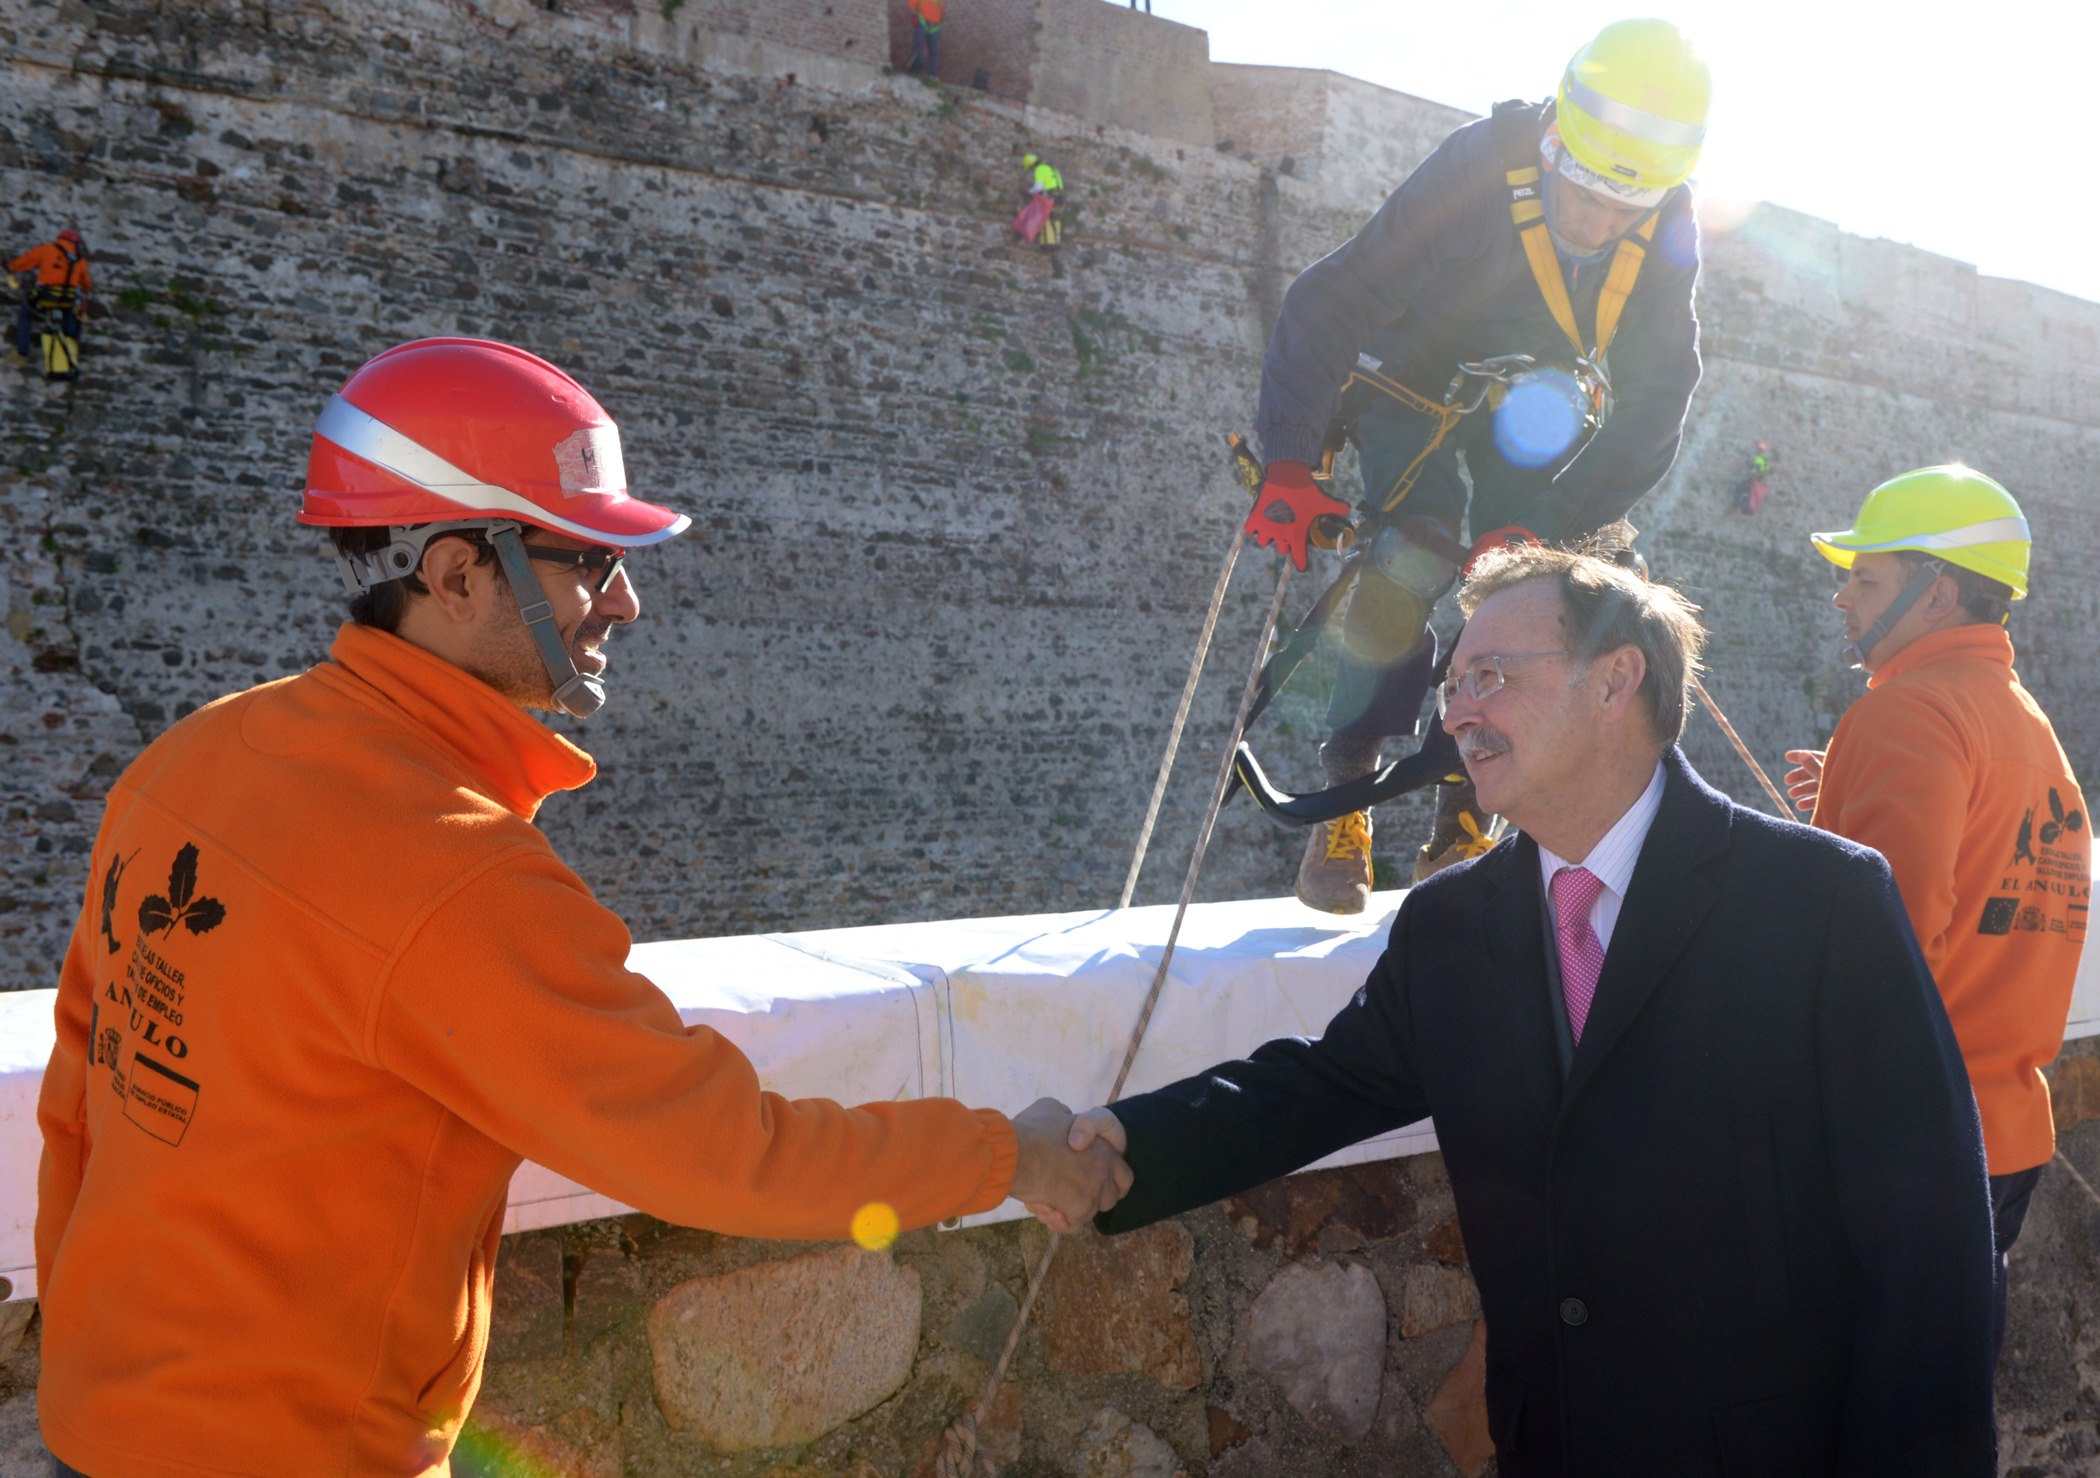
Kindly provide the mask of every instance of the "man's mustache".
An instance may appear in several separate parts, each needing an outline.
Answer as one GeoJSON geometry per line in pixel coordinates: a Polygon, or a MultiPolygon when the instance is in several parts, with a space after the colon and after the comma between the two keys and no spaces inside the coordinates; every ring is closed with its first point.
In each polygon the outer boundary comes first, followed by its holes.
{"type": "Polygon", "coordinates": [[[1458,741],[1461,758],[1468,762],[1487,758],[1508,752],[1510,748],[1509,741],[1495,731],[1478,728],[1470,731],[1458,741]]]}

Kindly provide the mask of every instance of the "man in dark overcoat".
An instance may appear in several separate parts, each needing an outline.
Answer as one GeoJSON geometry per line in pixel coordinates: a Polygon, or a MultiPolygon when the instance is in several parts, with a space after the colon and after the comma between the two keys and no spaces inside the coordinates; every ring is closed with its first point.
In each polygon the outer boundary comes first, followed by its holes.
{"type": "Polygon", "coordinates": [[[1977,1112],[1945,1013],[1881,855],[1837,837],[1739,807],[1701,781],[1677,747],[1704,632],[1682,596],[1598,558],[1530,547],[1481,560],[1460,597],[1468,615],[1438,707],[1485,805],[1521,833],[1410,891],[1370,978],[1316,1041],[1283,1038],[1175,1084],[1080,1116],[1074,1143],[1100,1133],[1127,1153],[1135,1189],[1096,1225],[1118,1233],[1249,1188],[1357,1141],[1433,1115],[1485,1314],[1488,1415],[1504,1478],[1557,1475],[1984,1477],[1996,1473],[1990,1376],[1991,1222],[1977,1112]]]}

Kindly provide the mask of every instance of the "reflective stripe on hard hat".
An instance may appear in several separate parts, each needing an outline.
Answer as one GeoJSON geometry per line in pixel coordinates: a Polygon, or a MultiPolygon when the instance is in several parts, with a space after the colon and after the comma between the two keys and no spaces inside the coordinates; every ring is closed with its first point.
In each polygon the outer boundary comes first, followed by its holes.
{"type": "MultiPolygon", "coordinates": [[[[621,534],[615,539],[604,532],[562,517],[513,491],[481,481],[338,395],[331,398],[315,427],[315,434],[347,452],[402,479],[433,496],[475,512],[503,512],[589,542],[639,548],[681,533],[691,522],[685,515],[654,534],[621,534]]],[[[579,469],[594,466],[600,486],[625,486],[616,429],[609,425],[584,448],[572,455],[579,469]]],[[[565,483],[572,458],[562,457],[565,483]]]]}
{"type": "Polygon", "coordinates": [[[1671,147],[1696,148],[1702,145],[1706,130],[1705,123],[1687,123],[1636,108],[1603,95],[1580,81],[1570,71],[1563,83],[1568,99],[1600,122],[1647,141],[1671,147]]]}
{"type": "Polygon", "coordinates": [[[1842,532],[1811,534],[1812,540],[1819,545],[1853,554],[1907,550],[1952,550],[2004,542],[2032,542],[2029,526],[2024,516],[2014,515],[1937,533],[1917,533],[1878,542],[1838,543],[1846,535],[1842,532]]]}

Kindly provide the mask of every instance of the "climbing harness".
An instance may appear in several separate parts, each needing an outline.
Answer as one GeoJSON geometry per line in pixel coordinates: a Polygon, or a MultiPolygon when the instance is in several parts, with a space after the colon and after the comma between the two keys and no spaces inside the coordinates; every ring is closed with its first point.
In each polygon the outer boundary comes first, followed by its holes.
{"type": "MultiPolygon", "coordinates": [[[[1614,395],[1605,359],[1657,228],[1660,211],[1653,211],[1616,246],[1598,296],[1593,337],[1584,341],[1547,223],[1538,155],[1538,109],[1519,103],[1498,105],[1491,123],[1508,193],[1511,218],[1541,297],[1573,352],[1567,364],[1544,363],[1530,354],[1503,355],[1459,362],[1441,401],[1434,401],[1387,372],[1381,360],[1361,353],[1341,388],[1380,395],[1434,422],[1424,445],[1364,514],[1325,541],[1343,554],[1343,568],[1266,664],[1249,722],[1260,715],[1317,643],[1368,565],[1382,577],[1433,606],[1459,579],[1470,551],[1437,521],[1398,514],[1432,457],[1465,418],[1483,409],[1497,410],[1522,386],[1565,375],[1582,418],[1578,438],[1586,441],[1611,415],[1614,395]]],[[[1239,783],[1272,818],[1299,824],[1322,822],[1451,777],[1460,770],[1455,753],[1432,729],[1417,754],[1339,787],[1293,796],[1270,785],[1249,747],[1242,743],[1235,770],[1239,783]]],[[[1331,435],[1321,474],[1330,476],[1339,443],[1331,435]]]]}
{"type": "Polygon", "coordinates": [[[68,331],[68,315],[77,315],[82,300],[78,289],[70,285],[45,285],[32,282],[24,291],[38,347],[38,363],[46,380],[70,380],[77,376],[80,354],[79,337],[68,331]]]}

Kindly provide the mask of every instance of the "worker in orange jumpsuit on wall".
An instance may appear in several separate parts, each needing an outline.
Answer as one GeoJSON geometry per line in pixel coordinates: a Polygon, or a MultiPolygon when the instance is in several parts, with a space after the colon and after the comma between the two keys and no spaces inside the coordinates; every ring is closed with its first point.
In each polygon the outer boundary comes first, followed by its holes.
{"type": "Polygon", "coordinates": [[[18,307],[14,333],[16,352],[26,359],[38,354],[37,336],[39,309],[56,313],[60,334],[69,342],[60,350],[54,378],[72,378],[77,369],[82,316],[93,287],[86,246],[77,230],[66,228],[51,242],[34,247],[6,263],[8,273],[35,273],[34,279],[18,307]]]}
{"type": "Polygon", "coordinates": [[[944,19],[944,0],[908,0],[908,7],[913,19],[913,32],[907,74],[922,74],[931,78],[938,78],[940,34],[944,19]]]}

